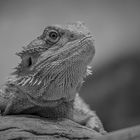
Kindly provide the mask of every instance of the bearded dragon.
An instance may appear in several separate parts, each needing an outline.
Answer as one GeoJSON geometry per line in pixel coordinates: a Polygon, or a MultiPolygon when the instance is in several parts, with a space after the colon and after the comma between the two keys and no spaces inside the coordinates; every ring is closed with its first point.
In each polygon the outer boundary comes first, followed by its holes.
{"type": "Polygon", "coordinates": [[[22,51],[16,53],[21,59],[20,64],[16,67],[14,72],[10,75],[12,75],[2,87],[0,91],[0,105],[1,115],[27,114],[31,114],[52,119],[57,119],[68,118],[74,121],[84,125],[97,131],[101,133],[105,132],[101,123],[95,112],[91,110],[85,102],[81,98],[78,93],[84,79],[87,75],[91,73],[89,65],[95,53],[94,42],[94,38],[88,30],[86,26],[81,22],[77,22],[64,25],[56,25],[48,26],[44,29],[43,33],[30,43],[26,46],[22,48],[22,51]]]}

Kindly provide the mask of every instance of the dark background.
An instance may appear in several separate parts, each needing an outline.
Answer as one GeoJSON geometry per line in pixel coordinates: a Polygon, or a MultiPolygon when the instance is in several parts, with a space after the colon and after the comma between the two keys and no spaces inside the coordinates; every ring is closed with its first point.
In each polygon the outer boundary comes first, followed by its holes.
{"type": "Polygon", "coordinates": [[[95,37],[96,54],[92,64],[93,66],[93,75],[86,79],[81,91],[82,97],[90,104],[92,109],[95,109],[97,113],[100,117],[106,129],[110,131],[134,125],[140,124],[140,113],[139,109],[140,105],[140,85],[139,87],[140,75],[139,73],[140,69],[140,0],[76,0],[52,0],[48,1],[46,0],[1,0],[0,3],[0,84],[4,83],[8,75],[14,70],[10,68],[14,68],[20,61],[18,57],[14,55],[16,51],[20,50],[22,46],[27,45],[32,40],[42,33],[43,29],[48,25],[53,24],[64,24],[68,22],[79,21],[85,22],[95,37]]]}

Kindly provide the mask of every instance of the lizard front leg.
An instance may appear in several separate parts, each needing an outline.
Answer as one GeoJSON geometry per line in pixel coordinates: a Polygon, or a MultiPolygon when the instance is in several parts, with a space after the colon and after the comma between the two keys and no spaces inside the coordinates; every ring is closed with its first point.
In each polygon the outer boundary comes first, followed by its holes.
{"type": "Polygon", "coordinates": [[[86,126],[93,129],[94,130],[99,132],[103,134],[105,134],[106,133],[100,120],[94,111],[90,110],[89,106],[85,103],[79,95],[77,92],[74,103],[74,107],[73,120],[76,122],[86,126]]]}
{"type": "Polygon", "coordinates": [[[24,110],[29,108],[33,106],[28,100],[26,96],[23,93],[23,92],[18,89],[17,88],[14,84],[7,82],[9,83],[7,83],[1,87],[0,92],[0,114],[3,115],[14,114],[18,114],[24,110]]]}

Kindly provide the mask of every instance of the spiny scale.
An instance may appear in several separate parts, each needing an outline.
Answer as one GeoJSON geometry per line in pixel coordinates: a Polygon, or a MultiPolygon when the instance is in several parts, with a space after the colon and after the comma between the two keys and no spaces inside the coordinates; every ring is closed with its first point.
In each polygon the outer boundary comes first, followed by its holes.
{"type": "Polygon", "coordinates": [[[87,76],[90,75],[92,75],[92,70],[91,69],[92,67],[91,66],[87,66],[87,76]]]}

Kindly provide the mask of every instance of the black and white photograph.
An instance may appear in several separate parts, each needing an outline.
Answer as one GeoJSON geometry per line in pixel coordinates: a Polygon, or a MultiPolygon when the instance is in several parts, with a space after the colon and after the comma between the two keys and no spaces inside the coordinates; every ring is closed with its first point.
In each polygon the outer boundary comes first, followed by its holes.
{"type": "Polygon", "coordinates": [[[140,0],[0,0],[0,140],[140,140],[140,73],[140,0]]]}

